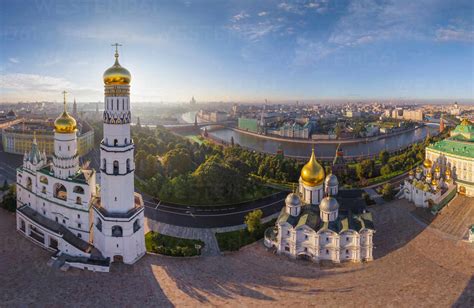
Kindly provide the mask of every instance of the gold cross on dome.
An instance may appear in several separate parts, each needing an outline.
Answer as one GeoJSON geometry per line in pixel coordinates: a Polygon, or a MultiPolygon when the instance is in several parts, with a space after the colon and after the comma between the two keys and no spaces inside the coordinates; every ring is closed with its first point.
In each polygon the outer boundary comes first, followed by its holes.
{"type": "Polygon", "coordinates": [[[64,91],[62,92],[64,100],[63,105],[64,103],[64,111],[66,111],[66,94],[69,92],[64,91]]]}
{"type": "Polygon", "coordinates": [[[117,43],[110,45],[115,47],[115,57],[118,57],[118,47],[123,45],[120,45],[122,44],[117,43]]]}

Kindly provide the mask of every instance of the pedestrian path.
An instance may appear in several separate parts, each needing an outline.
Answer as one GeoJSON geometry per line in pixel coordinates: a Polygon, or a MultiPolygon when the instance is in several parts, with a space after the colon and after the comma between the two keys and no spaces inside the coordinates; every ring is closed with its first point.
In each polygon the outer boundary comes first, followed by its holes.
{"type": "MultiPolygon", "coordinates": [[[[202,256],[216,256],[221,254],[215,235],[215,233],[220,233],[240,230],[246,228],[245,224],[235,226],[216,228],[197,228],[177,226],[159,222],[145,217],[145,233],[152,231],[154,231],[162,234],[180,238],[193,239],[198,239],[204,242],[205,246],[202,251],[202,256]]],[[[272,219],[277,217],[279,212],[262,219],[262,224],[272,219]]]]}
{"type": "Polygon", "coordinates": [[[377,205],[381,205],[385,203],[385,201],[382,197],[382,196],[377,193],[373,188],[364,188],[364,190],[370,197],[377,205]]]}

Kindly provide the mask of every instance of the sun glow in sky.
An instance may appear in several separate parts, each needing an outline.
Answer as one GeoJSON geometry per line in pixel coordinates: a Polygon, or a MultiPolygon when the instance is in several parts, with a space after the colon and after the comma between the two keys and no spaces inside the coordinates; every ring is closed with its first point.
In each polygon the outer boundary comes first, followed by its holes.
{"type": "Polygon", "coordinates": [[[134,101],[157,102],[189,101],[192,95],[199,101],[240,101],[326,99],[427,99],[472,100],[474,96],[474,26],[473,22],[474,4],[471,0],[445,1],[441,0],[347,1],[338,0],[292,1],[194,1],[110,0],[106,1],[0,0],[0,102],[61,100],[60,92],[66,89],[80,101],[98,101],[103,99],[102,73],[114,62],[112,42],[121,42],[120,63],[132,72],[132,97],[134,101]]]}

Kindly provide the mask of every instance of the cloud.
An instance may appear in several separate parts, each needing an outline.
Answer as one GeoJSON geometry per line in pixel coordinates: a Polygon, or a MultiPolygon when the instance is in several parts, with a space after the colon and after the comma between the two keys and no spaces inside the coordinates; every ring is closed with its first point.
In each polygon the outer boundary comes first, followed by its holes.
{"type": "Polygon", "coordinates": [[[232,17],[232,21],[237,22],[247,18],[251,15],[248,14],[244,12],[246,11],[243,11],[238,14],[237,14],[232,17]]]}
{"type": "Polygon", "coordinates": [[[268,15],[268,12],[264,11],[260,12],[257,14],[257,15],[261,17],[268,15]]]}
{"type": "Polygon", "coordinates": [[[10,63],[14,63],[15,64],[20,63],[20,60],[18,58],[10,57],[12,58],[8,58],[8,59],[10,63]]]}
{"type": "Polygon", "coordinates": [[[237,24],[233,25],[229,28],[233,31],[237,33],[244,38],[251,41],[257,41],[269,34],[277,32],[282,28],[281,24],[272,23],[271,21],[266,21],[262,22],[255,23],[237,24]]]}
{"type": "Polygon", "coordinates": [[[436,41],[443,42],[453,41],[462,42],[474,42],[474,31],[472,30],[457,28],[454,26],[449,26],[445,28],[440,28],[436,30],[435,35],[435,37],[436,41]]]}
{"type": "Polygon", "coordinates": [[[96,95],[100,93],[100,89],[93,89],[79,86],[63,78],[33,74],[12,73],[0,75],[0,100],[2,101],[23,99],[32,101],[37,100],[43,100],[47,99],[52,100],[56,100],[60,95],[61,91],[67,90],[77,95],[89,95],[94,94],[96,95]]]}
{"type": "Polygon", "coordinates": [[[282,2],[277,5],[277,8],[286,12],[301,15],[305,14],[305,13],[314,11],[320,14],[325,13],[328,9],[328,0],[318,0],[316,1],[306,1],[286,2],[282,2]]]}
{"type": "Polygon", "coordinates": [[[335,52],[341,48],[340,46],[331,46],[322,42],[314,41],[304,38],[298,37],[296,41],[295,56],[294,54],[293,65],[298,66],[314,65],[316,63],[320,60],[335,52]]]}

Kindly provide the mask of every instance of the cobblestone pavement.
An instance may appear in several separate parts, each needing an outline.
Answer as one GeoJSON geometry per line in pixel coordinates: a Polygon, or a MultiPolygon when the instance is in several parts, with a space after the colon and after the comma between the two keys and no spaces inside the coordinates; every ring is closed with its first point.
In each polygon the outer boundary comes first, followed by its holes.
{"type": "Polygon", "coordinates": [[[415,219],[407,209],[405,199],[373,207],[377,232],[375,236],[375,260],[369,263],[326,266],[274,255],[263,247],[261,242],[249,246],[238,252],[219,256],[191,258],[175,258],[147,255],[133,266],[114,265],[109,273],[94,273],[76,270],[62,272],[46,266],[50,254],[30,242],[14,231],[14,216],[0,210],[0,306],[40,305],[109,306],[119,305],[134,306],[187,307],[206,306],[287,306],[292,305],[311,306],[346,307],[360,306],[399,307],[447,306],[474,307],[474,250],[467,243],[453,239],[415,219]]]}

